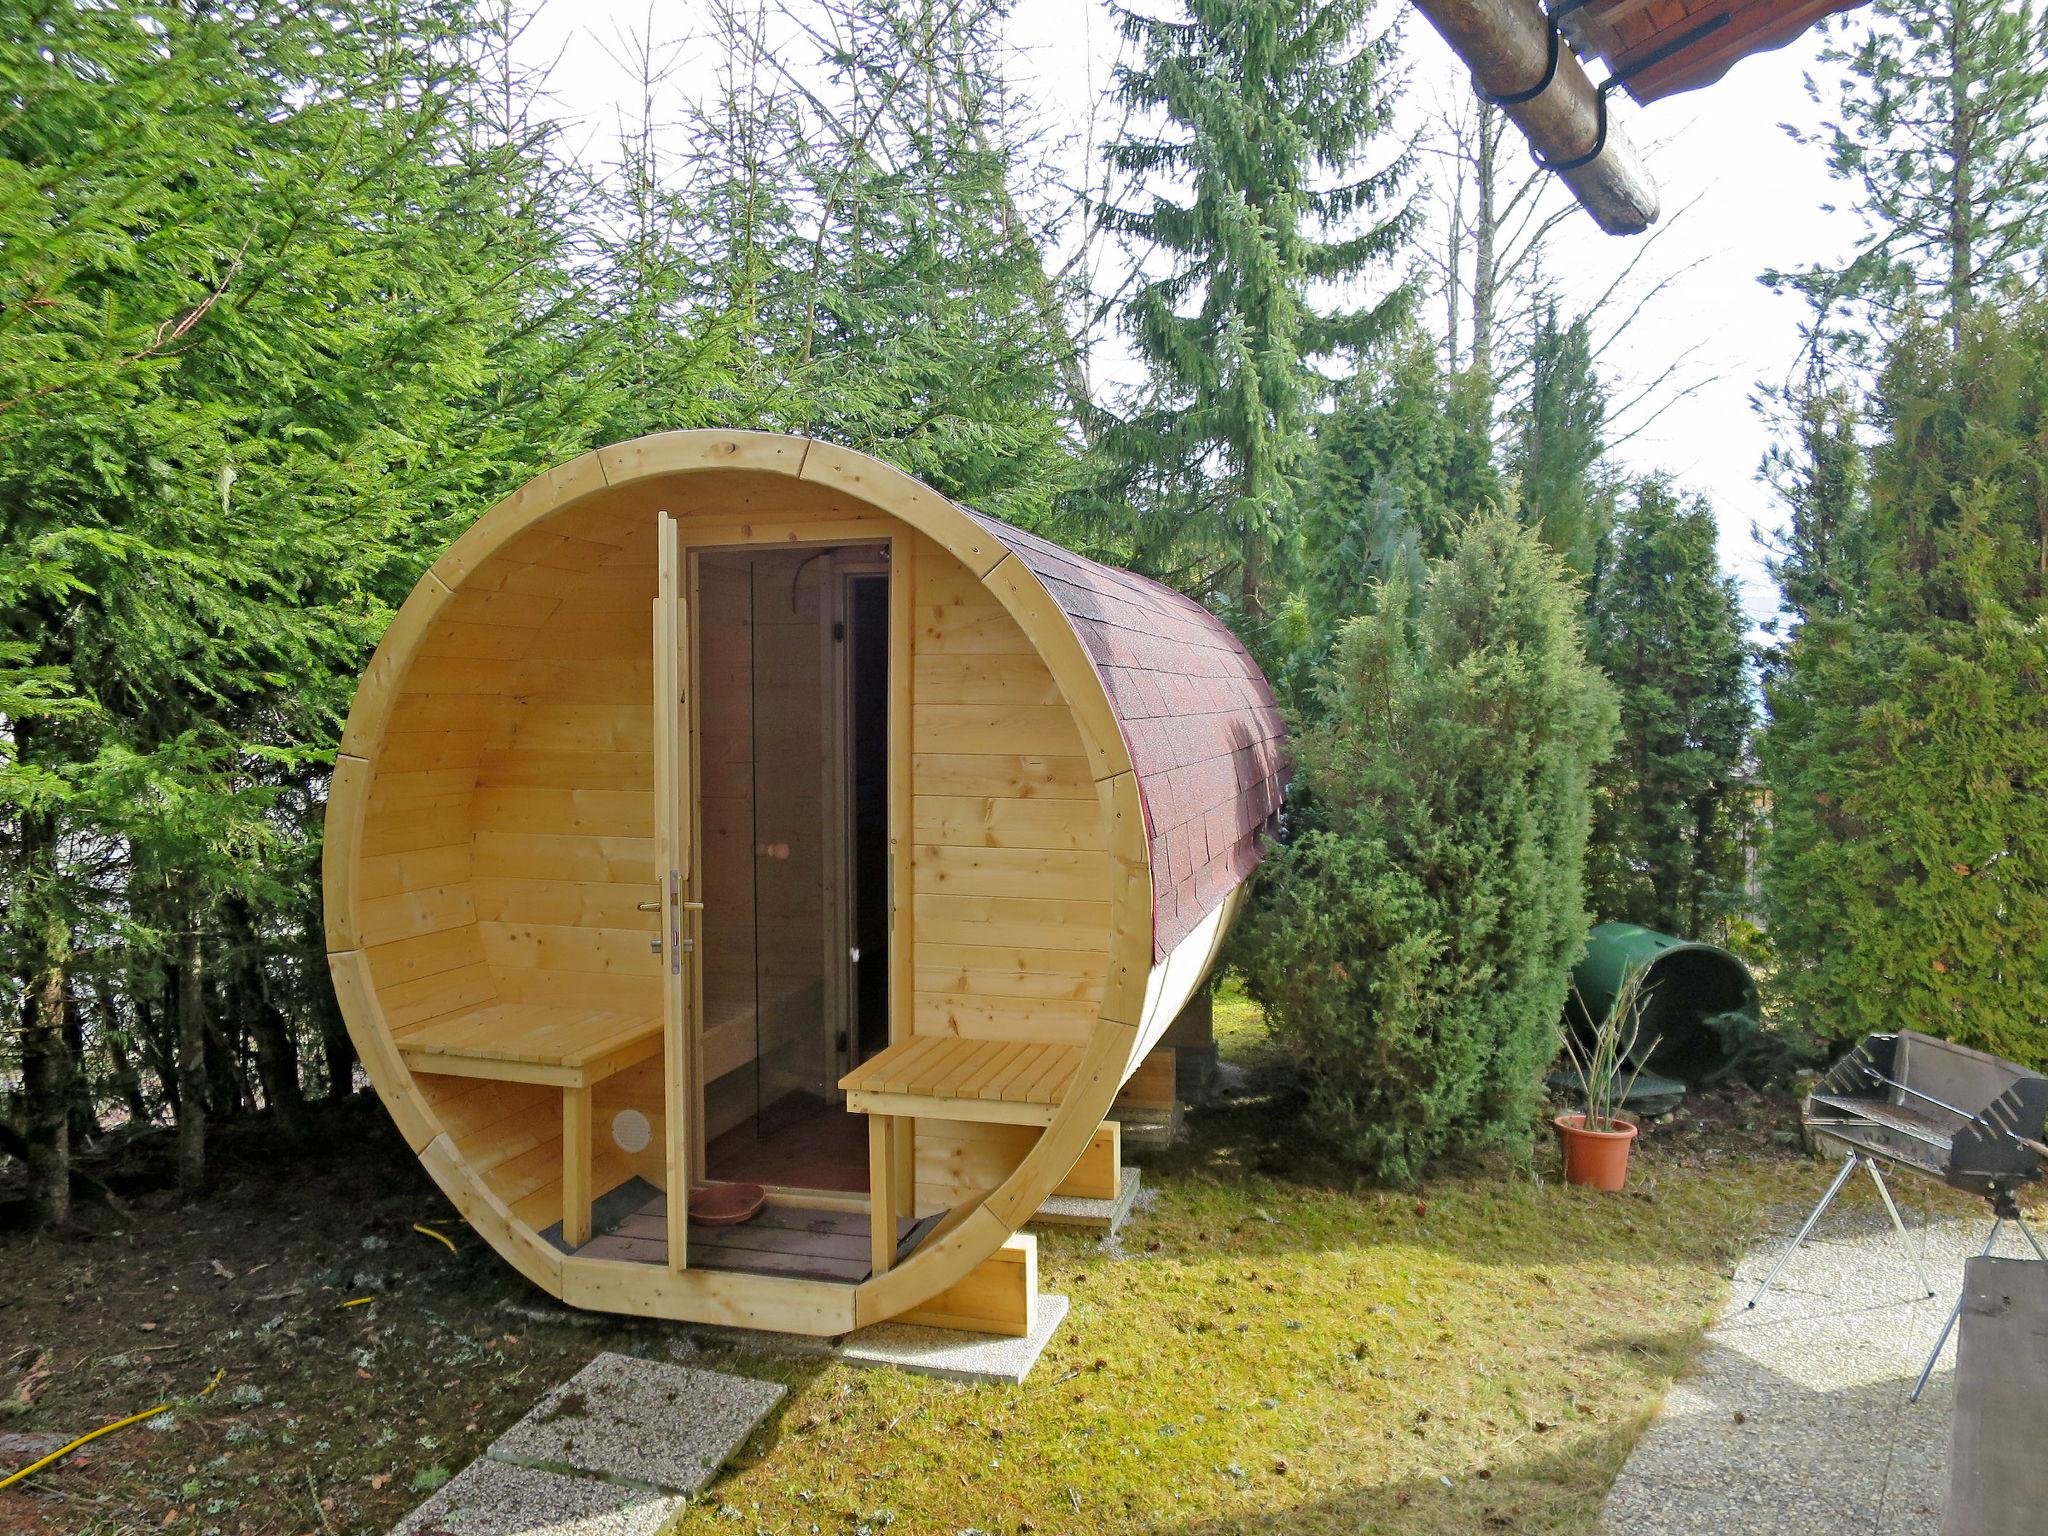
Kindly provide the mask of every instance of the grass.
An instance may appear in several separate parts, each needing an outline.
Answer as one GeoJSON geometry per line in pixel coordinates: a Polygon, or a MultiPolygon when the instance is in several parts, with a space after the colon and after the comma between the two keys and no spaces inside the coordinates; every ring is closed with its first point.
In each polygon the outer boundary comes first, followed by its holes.
{"type": "MultiPolygon", "coordinates": [[[[1750,1098],[1645,1136],[1630,1194],[1604,1197],[1560,1186],[1544,1153],[1530,1169],[1471,1169],[1410,1192],[1371,1191],[1292,1173],[1284,1118],[1256,1096],[1196,1116],[1190,1145],[1144,1167],[1157,1199],[1113,1244],[1065,1233],[1041,1235],[1041,1287],[1071,1296],[1074,1308],[1046,1358],[1022,1388],[967,1388],[898,1375],[755,1356],[713,1356],[711,1361],[790,1383],[788,1408],[746,1448],[737,1469],[677,1521],[675,1531],[1156,1532],[1590,1532],[1606,1489],[1669,1381],[1688,1362],[1765,1210],[1807,1200],[1816,1170],[1771,1141],[1793,1109],[1750,1098]]],[[[1225,1057],[1258,1071],[1267,1044],[1256,1006],[1226,992],[1215,1019],[1225,1057]]]]}
{"type": "MultiPolygon", "coordinates": [[[[1060,1231],[1041,1235],[1041,1284],[1074,1300],[1050,1353],[1021,1388],[973,1388],[797,1357],[707,1350],[703,1362],[789,1383],[785,1405],[674,1529],[684,1533],[1024,1532],[1589,1533],[1610,1479],[1724,1293],[1729,1266],[1769,1217],[1809,1205],[1830,1174],[1777,1142],[1797,1116],[1791,1100],[1719,1095],[1644,1134],[1629,1194],[1605,1197],[1559,1187],[1547,1141],[1527,1167],[1465,1168],[1409,1193],[1357,1188],[1303,1156],[1258,1009],[1229,991],[1217,1004],[1217,1037],[1248,1085],[1189,1118],[1185,1145],[1142,1161],[1152,1200],[1114,1244],[1060,1231]]],[[[453,1217],[373,1099],[322,1112],[311,1146],[287,1159],[262,1121],[221,1127],[218,1187],[196,1203],[172,1196],[168,1137],[95,1169],[121,1190],[124,1212],[88,1209],[85,1230],[53,1239],[0,1231],[0,1432],[75,1433],[172,1397],[176,1407],[0,1494],[0,1536],[89,1532],[93,1536],[375,1536],[602,1348],[667,1358],[688,1330],[572,1311],[542,1299],[453,1217]],[[413,1230],[438,1220],[457,1252],[413,1230]],[[203,1402],[189,1398],[219,1368],[226,1378],[203,1402]]]]}

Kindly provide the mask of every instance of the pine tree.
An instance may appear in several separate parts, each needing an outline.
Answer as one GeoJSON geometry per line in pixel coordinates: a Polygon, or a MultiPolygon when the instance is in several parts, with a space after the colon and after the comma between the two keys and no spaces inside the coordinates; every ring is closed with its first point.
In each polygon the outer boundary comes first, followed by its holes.
{"type": "Polygon", "coordinates": [[[1987,306],[1966,317],[1959,352],[1945,318],[1910,330],[1894,345],[1873,417],[1881,434],[1867,490],[1868,593],[1811,605],[1765,687],[1770,718],[1760,753],[1775,799],[1763,870],[1766,908],[1782,986],[1798,1021],[1836,1041],[1883,1029],[1918,1028],[2038,1067],[2048,1066],[2048,859],[2048,605],[2048,524],[2048,311],[2037,305],[2008,320],[1987,306]]]}
{"type": "Polygon", "coordinates": [[[1504,513],[1470,520],[1415,594],[1397,570],[1369,613],[1345,625],[1325,676],[1325,720],[1298,735],[1301,800],[1292,841],[1270,853],[1238,949],[1242,968],[1278,1039],[1301,1064],[1308,1100],[1304,1131],[1380,1178],[1412,1180],[1443,1152],[1524,1139],[1552,1055],[1569,972],[1588,931],[1582,880],[1592,772],[1613,741],[1613,692],[1583,651],[1579,596],[1559,558],[1504,513]]]}
{"type": "Polygon", "coordinates": [[[1604,543],[1600,581],[1589,608],[1589,653],[1617,687],[1621,729],[1619,747],[1598,776],[1588,874],[1589,903],[1600,919],[1629,921],[1687,937],[1706,938],[1739,900],[1750,789],[1743,767],[1752,712],[1742,611],[1736,584],[1718,568],[1716,520],[1703,497],[1680,494],[1666,476],[1636,481],[1604,543]]]}
{"type": "Polygon", "coordinates": [[[1118,97],[1162,126],[1128,135],[1108,150],[1112,164],[1152,185],[1143,206],[1103,210],[1108,224],[1166,267],[1138,287],[1126,319],[1151,381],[1136,409],[1100,434],[1121,498],[1142,508],[1134,557],[1190,588],[1231,598],[1253,626],[1263,621],[1287,556],[1299,494],[1309,468],[1313,411],[1330,387],[1315,361],[1371,345],[1407,306],[1405,289],[1365,308],[1323,314],[1311,290],[1385,269],[1410,224],[1401,191],[1405,154],[1363,171],[1391,126],[1393,34],[1365,34],[1370,7],[1364,0],[1188,0],[1180,17],[1117,13],[1141,58],[1118,72],[1118,97]]]}
{"type": "Polygon", "coordinates": [[[1821,62],[1837,67],[1835,118],[1821,133],[1831,172],[1852,188],[1869,234],[1847,262],[1770,275],[1769,280],[1805,293],[1815,307],[1817,350],[1863,358],[1871,335],[1892,335],[1918,312],[1941,316],[1959,346],[1968,311],[1981,301],[2001,302],[2040,289],[2048,224],[2048,31],[2038,0],[1877,0],[1859,23],[1836,22],[1821,62]]]}

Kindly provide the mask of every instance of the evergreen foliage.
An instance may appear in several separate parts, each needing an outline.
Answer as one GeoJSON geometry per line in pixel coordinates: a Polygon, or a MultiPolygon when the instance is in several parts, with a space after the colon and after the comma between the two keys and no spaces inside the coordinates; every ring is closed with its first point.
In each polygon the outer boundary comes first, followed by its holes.
{"type": "Polygon", "coordinates": [[[1562,321],[1557,300],[1548,295],[1535,305],[1525,355],[1528,392],[1516,411],[1513,468],[1518,479],[1521,514],[1581,577],[1590,574],[1603,531],[1604,505],[1593,476],[1603,448],[1606,395],[1594,369],[1589,322],[1584,316],[1562,321]]]}
{"type": "Polygon", "coordinates": [[[1934,314],[1950,325],[1951,345],[1959,345],[1965,312],[1979,302],[2007,303],[2040,289],[2048,230],[2048,117],[2040,108],[2048,89],[2048,19],[2037,0],[1877,0],[1854,26],[1837,21],[1821,62],[1837,69],[1834,116],[1818,136],[1833,174],[1852,188],[1869,234],[1847,261],[1770,274],[1767,279],[1805,294],[1816,310],[1818,350],[1864,361],[1872,338],[1893,335],[1916,314],[1934,314]]]}
{"type": "Polygon", "coordinates": [[[1323,681],[1327,719],[1297,737],[1303,807],[1295,837],[1270,853],[1239,948],[1250,992],[1265,1006],[1276,1037],[1301,1064],[1309,1099],[1303,1125],[1337,1154],[1379,1178],[1410,1181],[1443,1154],[1522,1140],[1540,1095],[1540,1075],[1554,1054],[1568,973],[1588,929],[1582,878],[1592,771],[1611,746],[1616,718],[1612,690],[1583,652],[1578,594],[1558,557],[1502,513],[1473,518],[1413,595],[1397,569],[1370,613],[1345,624],[1323,681]]]}
{"type": "Polygon", "coordinates": [[[1844,386],[1813,383],[1790,402],[1794,442],[1774,450],[1766,466],[1790,514],[1770,568],[1781,589],[1782,606],[1796,624],[1812,617],[1838,616],[1866,590],[1869,575],[1864,500],[1864,451],[1856,436],[1856,415],[1844,386]]]}
{"type": "Polygon", "coordinates": [[[185,1182],[201,1179],[206,1081],[234,1068],[210,1059],[198,938],[225,897],[257,904],[298,985],[326,987],[311,884],[324,763],[363,656],[430,549],[506,484],[574,444],[578,390],[559,384],[549,302],[567,283],[537,146],[496,136],[483,120],[460,8],[425,0],[387,7],[374,34],[347,7],[255,4],[234,7],[48,8],[0,40],[9,116],[0,123],[0,290],[23,296],[0,330],[0,650],[15,700],[0,808],[11,830],[6,967],[20,989],[66,1007],[70,964],[179,1019],[177,1060],[164,1076],[179,1105],[185,1182]]]}
{"type": "Polygon", "coordinates": [[[1446,374],[1435,341],[1405,316],[1387,339],[1362,356],[1357,374],[1339,385],[1333,405],[1317,422],[1313,471],[1301,497],[1300,536],[1290,596],[1266,648],[1277,689],[1295,709],[1313,714],[1318,706],[1315,674],[1329,656],[1338,626],[1368,609],[1378,584],[1399,568],[1413,577],[1407,590],[1419,590],[1422,561],[1446,555],[1459,529],[1472,514],[1502,505],[1505,493],[1488,434],[1489,382],[1476,370],[1446,374]]]}
{"type": "Polygon", "coordinates": [[[1763,886],[1782,989],[1799,1022],[1834,1040],[1909,1026],[2036,1066],[2048,1066],[2048,870],[2048,602],[2042,574],[2048,561],[2048,314],[2038,305],[2009,320],[1986,308],[1967,317],[1959,352],[1945,327],[1929,323],[1907,331],[1892,352],[1873,416],[1883,438],[1874,455],[1865,518],[1869,588],[1844,605],[1812,604],[1766,683],[1769,722],[1760,756],[1775,798],[1763,886]]]}
{"type": "Polygon", "coordinates": [[[1410,222],[1401,191],[1405,154],[1373,167],[1368,159],[1390,126],[1392,33],[1364,34],[1372,7],[1363,0],[1187,0],[1184,16],[1155,18],[1118,10],[1124,32],[1141,50],[1139,61],[1118,71],[1118,95],[1130,107],[1163,120],[1159,130],[1134,132],[1109,147],[1111,165],[1154,184],[1141,207],[1104,209],[1107,224],[1164,260],[1169,270],[1142,283],[1127,307],[1131,335],[1151,377],[1147,393],[1131,416],[1108,423],[1099,437],[1121,501],[1141,507],[1134,558],[1188,588],[1229,596],[1254,626],[1264,620],[1290,551],[1298,500],[1309,466],[1313,411],[1331,388],[1315,361],[1370,346],[1407,307],[1405,289],[1364,308],[1324,314],[1312,303],[1312,289],[1383,269],[1397,252],[1410,222]]]}
{"type": "Polygon", "coordinates": [[[1587,870],[1589,903],[1598,920],[1624,920],[1689,938],[1708,938],[1740,901],[1750,789],[1744,766],[1751,716],[1743,617],[1735,583],[1719,569],[1715,517],[1702,497],[1680,493],[1666,476],[1636,481],[1603,545],[1599,581],[1589,606],[1589,654],[1615,685],[1619,707],[1620,745],[1596,780],[1595,813],[1587,870]]]}

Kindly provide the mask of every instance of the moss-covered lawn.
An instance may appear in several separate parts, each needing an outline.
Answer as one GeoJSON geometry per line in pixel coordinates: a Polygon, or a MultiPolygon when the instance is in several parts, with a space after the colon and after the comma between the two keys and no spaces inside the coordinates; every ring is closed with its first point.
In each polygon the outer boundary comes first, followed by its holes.
{"type": "MultiPolygon", "coordinates": [[[[1073,1310],[1046,1358],[1023,1388],[968,1388],[888,1373],[727,1355],[734,1368],[791,1382],[789,1408],[678,1528],[788,1532],[1229,1531],[1461,1533],[1591,1531],[1604,1493],[1669,1380],[1684,1366],[1725,1290],[1729,1267],[1772,1209],[1808,1201],[1822,1171],[1772,1139],[1797,1119],[1789,1102],[1724,1097],[1646,1135],[1631,1193],[1604,1197],[1560,1187],[1548,1147],[1528,1169],[1486,1168],[1446,1176],[1411,1194],[1357,1189],[1287,1170],[1286,1121],[1255,1094],[1193,1117],[1190,1144],[1144,1166],[1154,1201],[1112,1245],[1069,1233],[1041,1235],[1041,1286],[1072,1297],[1073,1310]]],[[[1257,1069],[1264,1031],[1251,1004],[1226,996],[1217,1024],[1226,1055],[1257,1069]]]]}

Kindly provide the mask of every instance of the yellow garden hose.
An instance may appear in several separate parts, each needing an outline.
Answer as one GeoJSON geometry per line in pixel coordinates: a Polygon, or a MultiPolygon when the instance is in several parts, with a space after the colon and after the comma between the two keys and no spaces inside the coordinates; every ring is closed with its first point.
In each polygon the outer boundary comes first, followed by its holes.
{"type": "MultiPolygon", "coordinates": [[[[110,1423],[81,1436],[42,1458],[0,1480],[1,1490],[60,1460],[91,1441],[121,1428],[153,1417],[174,1406],[175,1400],[168,1400],[154,1407],[110,1423]]],[[[224,1377],[225,1371],[222,1367],[196,1396],[203,1398],[211,1394],[224,1377]]]]}

